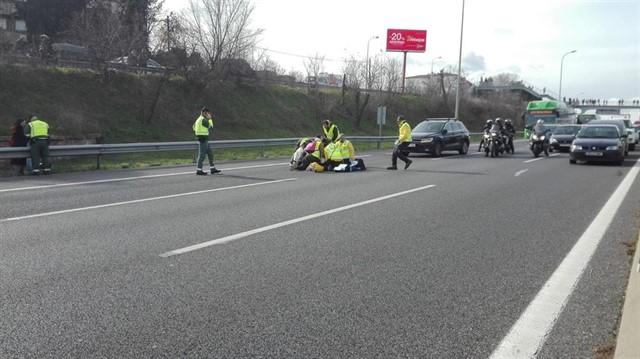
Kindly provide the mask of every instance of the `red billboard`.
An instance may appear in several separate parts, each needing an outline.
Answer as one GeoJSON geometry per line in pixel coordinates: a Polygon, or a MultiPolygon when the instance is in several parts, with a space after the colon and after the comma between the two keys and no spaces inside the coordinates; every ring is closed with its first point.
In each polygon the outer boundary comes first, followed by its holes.
{"type": "Polygon", "coordinates": [[[408,52],[426,52],[426,44],[427,30],[416,30],[394,29],[387,29],[387,51],[408,52]]]}

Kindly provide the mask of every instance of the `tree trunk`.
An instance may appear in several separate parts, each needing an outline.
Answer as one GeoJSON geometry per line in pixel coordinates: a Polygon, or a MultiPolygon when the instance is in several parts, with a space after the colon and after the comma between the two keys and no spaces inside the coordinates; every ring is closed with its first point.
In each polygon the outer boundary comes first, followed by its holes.
{"type": "Polygon", "coordinates": [[[444,73],[442,70],[440,73],[440,83],[443,105],[446,111],[449,111],[448,98],[447,91],[446,93],[444,82],[444,73]]]}
{"type": "Polygon", "coordinates": [[[370,98],[370,94],[366,93],[362,106],[361,107],[359,103],[360,101],[360,92],[358,89],[356,97],[356,114],[354,126],[357,128],[360,128],[361,121],[365,110],[370,98]]]}
{"type": "Polygon", "coordinates": [[[169,75],[168,71],[165,71],[160,80],[153,98],[152,98],[149,116],[147,116],[146,121],[147,124],[151,123],[153,119],[157,105],[158,104],[162,89],[168,80],[169,76],[169,75]]]}

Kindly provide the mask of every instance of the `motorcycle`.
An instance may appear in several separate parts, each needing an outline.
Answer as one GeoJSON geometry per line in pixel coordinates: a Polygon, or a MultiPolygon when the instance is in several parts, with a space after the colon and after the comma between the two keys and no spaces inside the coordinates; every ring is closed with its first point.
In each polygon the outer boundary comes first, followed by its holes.
{"type": "Polygon", "coordinates": [[[505,142],[506,152],[512,154],[515,152],[513,139],[514,135],[513,133],[507,133],[507,134],[505,137],[505,142]]]}
{"type": "Polygon", "coordinates": [[[545,156],[549,156],[549,143],[547,139],[548,135],[547,133],[538,132],[534,132],[531,136],[529,142],[531,150],[535,158],[539,157],[540,153],[544,152],[545,156]]]}
{"type": "Polygon", "coordinates": [[[482,152],[485,151],[486,153],[486,150],[490,141],[491,137],[489,130],[484,130],[483,132],[481,141],[479,145],[478,152],[482,152]]]}
{"type": "Polygon", "coordinates": [[[485,134],[485,157],[491,156],[492,157],[499,157],[500,154],[504,153],[505,150],[502,137],[499,131],[493,129],[485,134]]]}

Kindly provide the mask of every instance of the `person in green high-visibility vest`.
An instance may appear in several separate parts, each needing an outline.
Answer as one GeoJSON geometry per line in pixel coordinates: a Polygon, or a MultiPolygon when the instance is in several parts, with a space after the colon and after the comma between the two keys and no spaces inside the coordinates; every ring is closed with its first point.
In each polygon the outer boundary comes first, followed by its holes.
{"type": "Polygon", "coordinates": [[[214,174],[222,172],[217,169],[214,164],[213,154],[211,149],[208,144],[210,132],[213,126],[212,112],[206,107],[201,110],[201,113],[194,123],[192,127],[199,144],[197,167],[196,175],[207,175],[207,173],[203,171],[203,164],[205,157],[208,157],[210,168],[210,173],[214,174]]]}
{"type": "Polygon", "coordinates": [[[327,119],[322,121],[322,125],[323,135],[326,140],[325,144],[332,143],[336,141],[338,136],[339,136],[340,132],[337,126],[330,121],[330,120],[327,119]]]}
{"type": "Polygon", "coordinates": [[[25,135],[29,138],[31,155],[32,157],[32,174],[36,176],[40,175],[41,171],[46,175],[50,175],[49,148],[49,125],[44,121],[40,119],[36,116],[32,116],[25,128],[25,135]]]}

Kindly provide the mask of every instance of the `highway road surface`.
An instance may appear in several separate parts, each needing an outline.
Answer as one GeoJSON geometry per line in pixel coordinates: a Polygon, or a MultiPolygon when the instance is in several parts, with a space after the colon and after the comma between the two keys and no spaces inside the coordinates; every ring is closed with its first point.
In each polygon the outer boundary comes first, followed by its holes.
{"type": "Polygon", "coordinates": [[[515,155],[494,159],[472,152],[467,156],[449,155],[439,159],[415,155],[410,170],[386,171],[391,159],[386,151],[367,153],[365,172],[340,174],[289,171],[285,160],[224,164],[222,175],[198,177],[190,167],[61,174],[48,177],[0,179],[0,358],[519,358],[592,358],[594,349],[613,342],[630,263],[624,243],[637,237],[640,202],[638,152],[633,152],[623,166],[569,165],[567,153],[535,160],[520,142],[515,155]]]}

